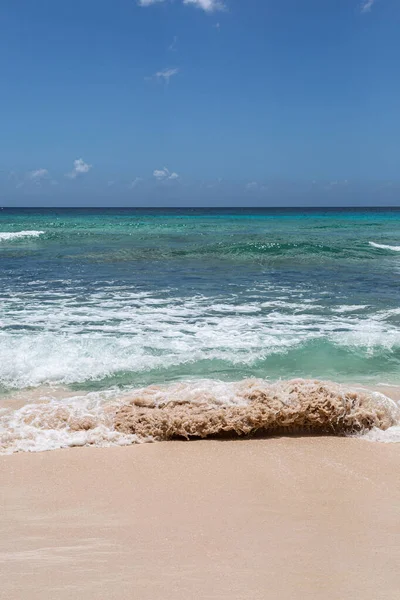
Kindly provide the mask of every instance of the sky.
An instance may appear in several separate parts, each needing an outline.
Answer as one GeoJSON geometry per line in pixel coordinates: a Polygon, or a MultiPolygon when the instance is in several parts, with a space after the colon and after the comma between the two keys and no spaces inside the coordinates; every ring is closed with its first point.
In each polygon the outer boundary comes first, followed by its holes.
{"type": "Polygon", "coordinates": [[[112,0],[70,0],[66,3],[53,0],[2,0],[0,10],[0,56],[2,79],[0,102],[0,206],[271,206],[400,205],[400,34],[400,2],[393,0],[112,0]]]}

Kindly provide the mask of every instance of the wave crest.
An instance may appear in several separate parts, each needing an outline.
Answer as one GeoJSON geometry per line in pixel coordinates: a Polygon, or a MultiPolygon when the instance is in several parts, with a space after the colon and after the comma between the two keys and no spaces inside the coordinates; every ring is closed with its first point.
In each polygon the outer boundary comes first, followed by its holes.
{"type": "Polygon", "coordinates": [[[272,384],[261,381],[249,381],[238,384],[240,406],[222,405],[217,400],[210,398],[184,399],[182,389],[176,398],[169,396],[160,402],[157,387],[152,394],[151,388],[142,393],[136,394],[129,404],[120,408],[115,416],[115,430],[125,434],[134,434],[140,438],[151,437],[158,441],[179,437],[188,439],[194,437],[204,438],[222,434],[249,435],[249,434],[281,432],[297,432],[328,433],[343,435],[376,429],[386,430],[395,423],[390,402],[379,400],[373,392],[347,390],[336,384],[302,380],[294,380],[272,384]]]}
{"type": "Polygon", "coordinates": [[[394,246],[382,244],[380,244],[373,242],[369,242],[370,245],[375,248],[380,249],[388,250],[398,252],[400,252],[400,246],[394,246]]]}
{"type": "Polygon", "coordinates": [[[0,241],[5,241],[17,239],[27,237],[38,237],[46,232],[42,231],[30,230],[25,230],[27,231],[11,232],[0,232],[0,241]]]}
{"type": "Polygon", "coordinates": [[[209,380],[191,381],[161,386],[152,386],[131,391],[128,395],[116,397],[112,391],[65,398],[42,398],[40,402],[29,403],[16,410],[10,408],[0,410],[0,454],[27,451],[34,452],[76,446],[95,446],[99,447],[131,444],[152,441],[165,441],[177,438],[187,439],[229,435],[235,436],[302,433],[345,435],[368,432],[383,432],[399,423],[399,410],[397,405],[387,397],[372,391],[354,389],[333,383],[299,379],[272,383],[262,380],[247,380],[231,383],[209,380]]]}

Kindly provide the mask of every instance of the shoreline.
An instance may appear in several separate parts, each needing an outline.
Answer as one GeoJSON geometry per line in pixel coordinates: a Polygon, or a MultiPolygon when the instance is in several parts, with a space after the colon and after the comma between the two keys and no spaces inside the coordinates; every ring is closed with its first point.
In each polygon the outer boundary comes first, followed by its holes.
{"type": "Polygon", "coordinates": [[[186,439],[242,438],[298,434],[332,434],[340,436],[367,435],[370,441],[400,442],[400,386],[391,387],[389,396],[386,387],[367,388],[360,385],[350,385],[312,379],[279,380],[247,379],[235,382],[202,379],[178,381],[164,385],[153,385],[118,393],[112,390],[95,393],[70,392],[65,388],[40,388],[31,392],[24,390],[13,398],[0,399],[0,456],[21,452],[37,452],[84,446],[105,447],[186,439]]]}
{"type": "Polygon", "coordinates": [[[374,600],[397,600],[399,587],[400,533],[396,524],[400,522],[400,445],[373,444],[357,439],[326,437],[294,437],[229,441],[164,442],[121,448],[80,448],[0,457],[2,478],[0,536],[0,596],[12,600],[106,600],[114,598],[142,600],[194,598],[252,600],[305,598],[331,600],[339,598],[374,600]]]}

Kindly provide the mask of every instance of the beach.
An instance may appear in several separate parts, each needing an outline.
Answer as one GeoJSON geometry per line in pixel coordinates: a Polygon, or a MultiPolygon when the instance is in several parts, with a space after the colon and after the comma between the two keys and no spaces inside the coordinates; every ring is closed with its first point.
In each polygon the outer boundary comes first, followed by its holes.
{"type": "Polygon", "coordinates": [[[399,84],[398,64],[400,1],[281,2],[226,0],[6,1],[1,5],[2,91],[0,170],[0,600],[400,600],[400,255],[399,84]]]}
{"type": "Polygon", "coordinates": [[[397,600],[400,583],[400,482],[398,476],[400,452],[399,444],[379,444],[357,439],[326,437],[293,437],[248,440],[151,443],[122,448],[80,448],[41,453],[1,456],[0,597],[9,600],[86,599],[164,599],[197,598],[234,600],[277,598],[397,600]]]}
{"type": "Polygon", "coordinates": [[[7,600],[177,600],[181,599],[278,600],[393,600],[399,596],[400,522],[400,340],[398,210],[352,209],[3,209],[0,215],[0,488],[0,598],[7,600]]]}

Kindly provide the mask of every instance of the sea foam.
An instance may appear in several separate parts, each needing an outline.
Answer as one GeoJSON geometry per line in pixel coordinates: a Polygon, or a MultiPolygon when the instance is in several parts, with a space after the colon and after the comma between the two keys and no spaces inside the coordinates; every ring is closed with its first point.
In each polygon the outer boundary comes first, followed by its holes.
{"type": "Polygon", "coordinates": [[[398,252],[400,252],[400,246],[394,246],[382,244],[380,244],[373,242],[369,242],[370,245],[375,248],[393,251],[398,252]]]}
{"type": "Polygon", "coordinates": [[[113,391],[76,396],[64,399],[47,397],[13,410],[10,405],[0,413],[0,453],[7,454],[24,451],[35,452],[77,446],[111,446],[176,439],[205,438],[224,435],[236,436],[307,433],[347,435],[371,433],[369,439],[384,441],[385,431],[388,439],[399,422],[399,409],[396,403],[380,393],[316,380],[298,380],[271,382],[259,379],[228,382],[210,380],[188,381],[161,386],[155,385],[133,390],[117,397],[113,391]]]}
{"type": "MultiPolygon", "coordinates": [[[[56,288],[52,281],[53,289],[48,290],[46,286],[27,285],[18,295],[4,290],[0,312],[0,385],[8,389],[21,389],[32,386],[81,384],[117,377],[124,372],[127,378],[154,370],[176,369],[182,366],[186,369],[181,376],[185,376],[191,364],[197,374],[208,377],[203,365],[216,361],[230,368],[255,368],[267,360],[304,350],[314,352],[316,347],[365,356],[385,356],[388,351],[396,351],[400,346],[400,330],[397,323],[399,309],[379,310],[361,305],[340,305],[327,310],[305,297],[297,302],[280,299],[266,303],[254,293],[246,302],[238,302],[237,298],[228,294],[218,297],[197,296],[184,298],[166,292],[159,296],[111,286],[95,292],[83,294],[83,289],[66,285],[56,288]]],[[[310,374],[300,365],[299,371],[293,374],[310,374]]],[[[266,375],[277,376],[267,369],[266,375]]],[[[112,384],[105,382],[104,390],[112,384]]]]}
{"type": "Polygon", "coordinates": [[[25,231],[11,232],[0,232],[0,241],[6,241],[11,240],[28,237],[38,237],[46,232],[43,231],[29,230],[25,231]]]}

